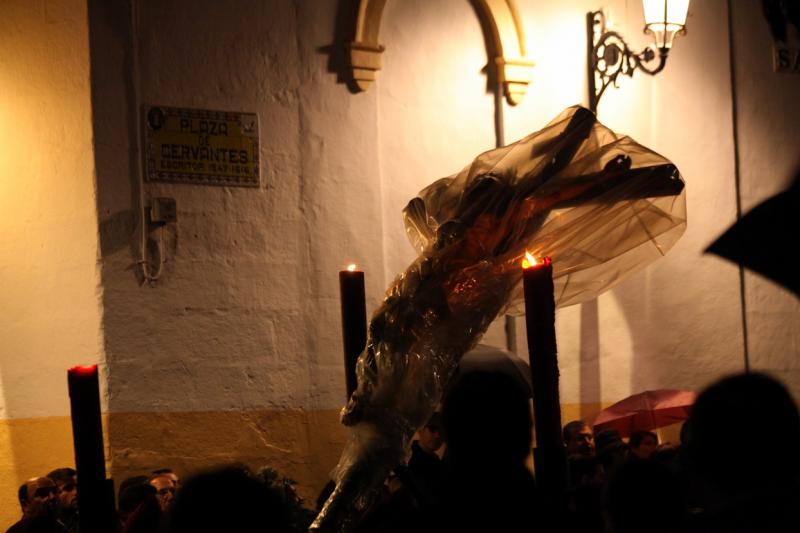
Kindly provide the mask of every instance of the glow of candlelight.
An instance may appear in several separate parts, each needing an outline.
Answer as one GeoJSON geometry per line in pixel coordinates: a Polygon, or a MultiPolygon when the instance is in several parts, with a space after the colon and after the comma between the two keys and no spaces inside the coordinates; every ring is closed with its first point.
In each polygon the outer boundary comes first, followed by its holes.
{"type": "Polygon", "coordinates": [[[527,251],[526,250],[525,255],[525,256],[522,261],[522,268],[525,269],[532,268],[532,267],[537,265],[537,262],[534,256],[527,251]]]}
{"type": "Polygon", "coordinates": [[[83,375],[91,375],[95,373],[98,365],[78,365],[69,370],[73,373],[83,375]]]}
{"type": "Polygon", "coordinates": [[[347,271],[351,272],[355,272],[356,270],[356,264],[349,264],[346,268],[347,271]]]}

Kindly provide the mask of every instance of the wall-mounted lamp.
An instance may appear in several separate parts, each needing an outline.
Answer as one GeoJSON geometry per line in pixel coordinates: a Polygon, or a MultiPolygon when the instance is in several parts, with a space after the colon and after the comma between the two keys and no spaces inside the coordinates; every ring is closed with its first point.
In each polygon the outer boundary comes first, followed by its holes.
{"type": "Polygon", "coordinates": [[[605,15],[600,11],[587,13],[588,71],[590,109],[596,112],[599,101],[606,88],[611,84],[617,85],[617,77],[622,74],[632,77],[635,70],[639,69],[650,75],[654,75],[663,70],[675,36],[685,33],[685,23],[690,0],[643,0],[645,23],[644,32],[654,36],[655,43],[638,53],[631,50],[621,35],[606,28],[605,15]],[[656,58],[658,53],[658,62],[653,69],[646,65],[656,58]]]}

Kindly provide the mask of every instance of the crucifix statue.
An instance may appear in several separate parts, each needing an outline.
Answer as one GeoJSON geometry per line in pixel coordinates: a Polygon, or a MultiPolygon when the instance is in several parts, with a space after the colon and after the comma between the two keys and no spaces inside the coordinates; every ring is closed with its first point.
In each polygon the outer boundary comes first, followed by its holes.
{"type": "Polygon", "coordinates": [[[593,112],[577,106],[566,109],[543,129],[512,144],[483,153],[459,174],[433,182],[408,204],[404,211],[407,234],[420,255],[390,286],[382,304],[370,321],[368,343],[357,364],[358,385],[342,412],[342,421],[352,432],[335,472],[336,488],[311,528],[320,531],[346,531],[394,466],[402,462],[413,435],[431,416],[461,356],[474,346],[498,314],[521,303],[521,259],[527,250],[540,257],[551,256],[557,307],[589,300],[618,283],[623,277],[664,254],[680,237],[686,226],[684,184],[675,166],[658,154],[598,123],[593,112]]]}

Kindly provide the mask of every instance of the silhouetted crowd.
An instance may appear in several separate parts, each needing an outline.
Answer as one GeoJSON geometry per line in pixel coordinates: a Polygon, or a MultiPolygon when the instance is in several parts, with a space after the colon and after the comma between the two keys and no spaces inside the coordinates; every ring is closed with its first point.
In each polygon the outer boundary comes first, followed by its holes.
{"type": "MultiPolygon", "coordinates": [[[[180,478],[170,469],[159,469],[149,474],[131,477],[119,483],[116,522],[109,533],[146,533],[249,532],[306,532],[316,513],[304,507],[294,488],[295,482],[268,468],[255,472],[243,465],[228,465],[198,473],[182,484],[180,478]]],[[[29,480],[19,488],[19,499],[23,514],[22,518],[9,529],[7,533],[79,533],[76,471],[69,468],[61,468],[47,475],[29,480]]]]}
{"type": "Polygon", "coordinates": [[[688,420],[683,424],[679,443],[661,443],[653,431],[635,431],[626,442],[614,428],[596,432],[584,421],[571,421],[562,428],[568,459],[567,493],[561,498],[539,492],[529,468],[532,423],[528,392],[508,374],[476,372],[459,377],[442,400],[442,410],[420,432],[407,467],[397,468],[377,504],[373,505],[358,524],[355,531],[384,533],[441,531],[620,533],[758,533],[799,531],[797,512],[800,507],[800,416],[795,402],[783,385],[768,376],[756,373],[736,375],[717,381],[698,396],[688,420]],[[435,451],[447,440],[441,461],[435,451]]]}
{"type": "MultiPolygon", "coordinates": [[[[656,432],[638,430],[625,442],[615,429],[595,432],[583,420],[567,423],[563,432],[568,458],[568,491],[562,497],[546,497],[538,490],[530,467],[532,425],[529,392],[507,373],[475,371],[457,377],[442,401],[441,408],[417,434],[407,465],[399,465],[353,527],[357,533],[480,531],[547,531],[593,533],[665,533],[780,532],[797,531],[800,492],[800,417],[796,404],[782,384],[763,374],[742,374],[723,379],[701,392],[676,444],[659,444],[656,432]]],[[[231,465],[195,474],[184,483],[169,468],[124,480],[118,487],[118,533],[259,532],[305,532],[335,486],[331,481],[320,494],[315,512],[305,507],[295,491],[293,481],[268,468],[255,472],[242,465],[231,465]]],[[[73,469],[62,468],[22,484],[18,493],[24,516],[8,533],[76,533],[78,529],[76,475],[73,469]]]]}

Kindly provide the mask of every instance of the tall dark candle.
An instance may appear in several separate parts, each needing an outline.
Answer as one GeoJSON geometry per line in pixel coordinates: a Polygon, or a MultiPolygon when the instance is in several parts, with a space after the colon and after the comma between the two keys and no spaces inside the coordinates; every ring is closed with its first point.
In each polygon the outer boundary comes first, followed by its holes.
{"type": "Polygon", "coordinates": [[[523,277],[529,357],[532,378],[536,448],[534,452],[534,462],[538,484],[547,499],[557,506],[563,502],[567,481],[566,453],[562,438],[559,390],[559,376],[555,327],[555,311],[554,290],[551,259],[547,257],[537,265],[530,261],[523,261],[523,277]]]}
{"type": "Polygon", "coordinates": [[[77,366],[68,370],[68,384],[71,408],[71,415],[78,486],[79,526],[82,533],[99,533],[109,531],[112,525],[113,509],[113,489],[109,495],[109,485],[106,478],[100,402],[98,371],[96,365],[90,366],[77,366]]]}
{"type": "Polygon", "coordinates": [[[357,385],[356,370],[356,361],[366,345],[367,333],[364,272],[356,270],[355,265],[351,265],[347,269],[339,273],[344,359],[347,399],[351,396],[357,385]]]}

